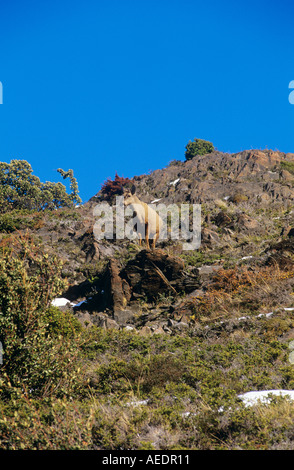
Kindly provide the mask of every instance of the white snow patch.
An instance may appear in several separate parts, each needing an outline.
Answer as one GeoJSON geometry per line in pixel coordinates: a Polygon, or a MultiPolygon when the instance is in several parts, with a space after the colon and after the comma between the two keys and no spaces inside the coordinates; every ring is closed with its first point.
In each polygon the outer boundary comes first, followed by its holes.
{"type": "Polygon", "coordinates": [[[72,305],[70,306],[76,305],[72,303],[72,302],[65,298],[56,298],[52,300],[51,305],[57,307],[66,306],[68,304],[72,305]]]}
{"type": "Polygon", "coordinates": [[[181,416],[184,418],[191,416],[196,416],[197,414],[198,413],[191,412],[187,411],[189,412],[185,412],[181,413],[181,416]]]}
{"type": "Polygon", "coordinates": [[[144,400],[136,400],[126,403],[127,406],[136,406],[147,405],[149,401],[148,399],[144,400]]]}
{"type": "Polygon", "coordinates": [[[274,313],[275,312],[270,312],[265,314],[263,313],[259,314],[255,317],[259,318],[264,316],[269,317],[273,315],[274,313]]]}
{"type": "Polygon", "coordinates": [[[169,185],[171,185],[175,186],[180,180],[180,178],[179,178],[175,180],[174,181],[169,183],[169,185]]]}
{"type": "Polygon", "coordinates": [[[224,200],[228,200],[230,197],[231,196],[227,196],[223,197],[224,200]]]}
{"type": "Polygon", "coordinates": [[[123,329],[126,331],[131,331],[135,330],[135,328],[129,325],[128,325],[123,329]]]}
{"type": "Polygon", "coordinates": [[[156,199],[151,202],[151,204],[153,204],[160,201],[162,198],[158,198],[160,199],[156,199]]]}
{"type": "Polygon", "coordinates": [[[288,397],[292,400],[294,400],[294,390],[267,390],[263,391],[251,391],[237,396],[243,401],[246,407],[252,406],[259,403],[267,404],[271,402],[272,396],[277,396],[288,397]]]}

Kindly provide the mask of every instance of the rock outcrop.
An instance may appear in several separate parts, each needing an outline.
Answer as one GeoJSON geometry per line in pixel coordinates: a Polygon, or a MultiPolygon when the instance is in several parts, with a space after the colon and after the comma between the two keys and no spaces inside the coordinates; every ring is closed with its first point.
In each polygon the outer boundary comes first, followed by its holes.
{"type": "Polygon", "coordinates": [[[122,268],[117,260],[110,259],[96,286],[97,293],[85,302],[81,303],[75,310],[76,313],[84,312],[88,316],[90,311],[95,318],[97,324],[97,313],[104,313],[98,317],[104,321],[106,317],[114,319],[120,325],[126,325],[134,321],[134,317],[138,314],[138,301],[145,301],[150,302],[158,300],[160,296],[165,297],[170,296],[176,298],[178,295],[190,293],[200,286],[200,278],[198,271],[194,272],[186,272],[184,263],[181,259],[168,255],[163,250],[142,250],[122,268]]]}
{"type": "Polygon", "coordinates": [[[130,260],[120,274],[123,279],[126,280],[131,289],[133,300],[142,297],[146,298],[150,301],[156,299],[161,294],[168,295],[166,294],[176,295],[183,293],[188,293],[196,289],[199,285],[199,276],[186,272],[184,263],[182,259],[170,256],[162,250],[157,250],[153,251],[147,250],[141,250],[133,260],[130,260]]]}

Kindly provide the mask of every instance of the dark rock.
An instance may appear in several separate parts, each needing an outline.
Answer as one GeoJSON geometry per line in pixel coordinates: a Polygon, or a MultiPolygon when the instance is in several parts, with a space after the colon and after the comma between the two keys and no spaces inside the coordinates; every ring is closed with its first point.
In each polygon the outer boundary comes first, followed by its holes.
{"type": "Polygon", "coordinates": [[[95,239],[92,228],[90,228],[84,233],[80,236],[79,241],[80,241],[82,245],[81,246],[82,251],[85,253],[86,257],[86,262],[97,260],[100,258],[99,247],[98,243],[95,239]]]}
{"type": "Polygon", "coordinates": [[[232,224],[232,220],[225,212],[221,211],[216,215],[215,222],[218,227],[226,227],[231,224],[232,224]]]}
{"type": "Polygon", "coordinates": [[[105,270],[103,275],[100,281],[100,285],[101,293],[103,290],[103,296],[100,296],[100,301],[98,306],[96,307],[102,310],[105,310],[105,308],[109,308],[113,310],[123,310],[127,305],[131,295],[130,288],[128,284],[125,280],[120,277],[120,267],[117,261],[113,259],[110,259],[105,270]]]}
{"type": "Polygon", "coordinates": [[[151,250],[141,250],[134,259],[129,261],[124,269],[120,273],[121,278],[125,280],[131,288],[132,294],[132,298],[135,299],[141,296],[145,297],[149,300],[155,299],[160,294],[169,294],[176,295],[182,292],[191,292],[199,286],[199,278],[198,274],[189,274],[184,271],[184,264],[182,260],[178,258],[170,256],[161,250],[149,251],[151,250]]]}

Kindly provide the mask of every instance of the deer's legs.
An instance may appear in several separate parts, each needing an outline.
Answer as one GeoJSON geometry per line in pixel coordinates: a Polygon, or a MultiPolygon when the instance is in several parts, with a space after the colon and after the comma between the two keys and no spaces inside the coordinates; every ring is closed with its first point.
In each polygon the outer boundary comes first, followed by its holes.
{"type": "Polygon", "coordinates": [[[148,227],[148,223],[146,223],[145,226],[145,233],[146,245],[147,249],[150,249],[149,238],[148,227]]]}

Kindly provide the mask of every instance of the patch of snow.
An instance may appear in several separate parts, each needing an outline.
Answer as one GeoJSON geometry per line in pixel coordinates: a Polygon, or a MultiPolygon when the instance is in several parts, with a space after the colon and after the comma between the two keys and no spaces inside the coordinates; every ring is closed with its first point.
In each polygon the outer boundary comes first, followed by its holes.
{"type": "Polygon", "coordinates": [[[127,406],[134,406],[147,405],[149,401],[148,399],[144,400],[137,400],[126,403],[127,406]]]}
{"type": "Polygon", "coordinates": [[[181,413],[181,416],[185,418],[186,417],[192,416],[196,416],[197,414],[198,413],[191,412],[187,411],[189,412],[185,412],[181,413]]]}
{"type": "Polygon", "coordinates": [[[227,196],[223,197],[224,200],[228,200],[230,197],[231,196],[227,196]]]}
{"type": "Polygon", "coordinates": [[[245,256],[240,259],[244,260],[253,258],[254,257],[250,255],[251,256],[245,256]]]}
{"type": "Polygon", "coordinates": [[[259,314],[256,316],[257,318],[265,316],[268,317],[272,316],[274,313],[275,312],[270,312],[265,314],[263,313],[259,314]]]}
{"type": "Polygon", "coordinates": [[[169,183],[169,185],[171,185],[175,186],[180,180],[180,178],[179,178],[175,180],[174,181],[169,183]]]}
{"type": "Polygon", "coordinates": [[[72,302],[65,298],[56,298],[52,300],[51,305],[56,307],[67,306],[65,305],[70,304],[72,307],[74,304],[72,302]]]}
{"type": "Polygon", "coordinates": [[[151,204],[153,204],[160,201],[162,198],[158,198],[160,199],[156,199],[151,202],[151,204]]]}
{"type": "Polygon", "coordinates": [[[263,391],[251,391],[237,396],[242,400],[246,407],[252,406],[259,403],[267,404],[271,402],[272,396],[277,396],[288,397],[292,400],[294,400],[294,390],[267,390],[263,391]]]}
{"type": "Polygon", "coordinates": [[[293,311],[294,309],[294,308],[284,308],[285,311],[293,311]]]}

